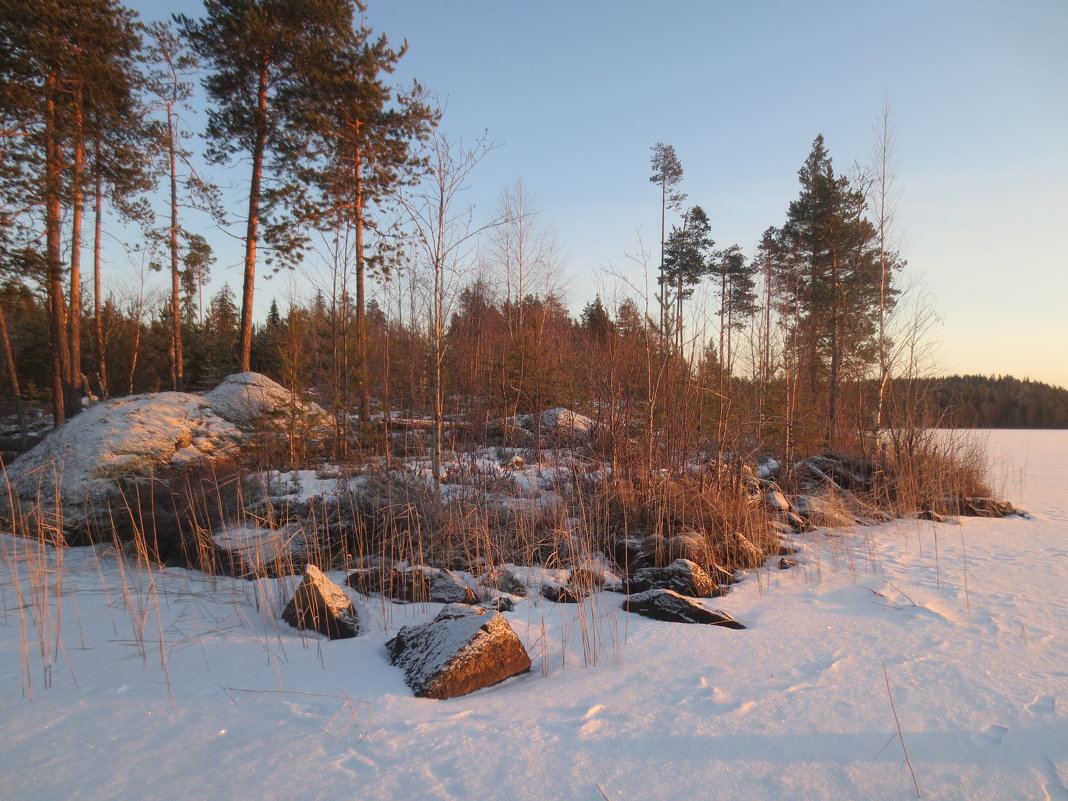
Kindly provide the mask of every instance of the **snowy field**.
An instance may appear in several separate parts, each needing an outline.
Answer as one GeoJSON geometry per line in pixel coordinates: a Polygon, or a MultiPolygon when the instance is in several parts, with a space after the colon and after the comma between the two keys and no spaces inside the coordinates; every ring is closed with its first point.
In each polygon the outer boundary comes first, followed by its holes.
{"type": "Polygon", "coordinates": [[[328,642],[290,629],[278,619],[294,582],[212,579],[184,570],[141,573],[106,548],[46,552],[0,535],[0,797],[1,801],[206,799],[458,799],[501,800],[810,799],[1068,799],[1068,432],[992,432],[993,479],[1006,496],[1033,514],[1030,519],[898,522],[884,526],[804,535],[797,569],[753,571],[726,596],[709,602],[748,624],[745,631],[658,622],[622,612],[621,596],[603,592],[580,606],[528,600],[506,615],[534,660],[533,671],[472,695],[446,701],[416,700],[387,659],[384,643],[400,626],[432,618],[436,605],[400,606],[354,595],[364,631],[357,639],[328,642]]]}

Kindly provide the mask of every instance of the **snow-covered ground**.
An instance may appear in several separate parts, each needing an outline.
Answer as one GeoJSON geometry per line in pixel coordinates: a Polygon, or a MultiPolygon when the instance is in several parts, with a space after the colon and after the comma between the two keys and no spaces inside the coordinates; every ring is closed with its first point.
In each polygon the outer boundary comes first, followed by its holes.
{"type": "Polygon", "coordinates": [[[402,626],[432,618],[437,605],[396,606],[354,595],[363,630],[358,638],[331,642],[292,630],[278,619],[295,581],[214,579],[179,569],[142,573],[110,550],[43,551],[3,534],[0,545],[0,799],[328,799],[707,799],[909,799],[983,799],[1068,799],[1068,432],[993,432],[994,479],[1032,518],[933,523],[902,520],[885,526],[805,535],[797,569],[754,571],[715,604],[748,625],[745,631],[659,622],[621,612],[621,596],[603,592],[580,606],[528,600],[506,615],[534,659],[532,672],[449,702],[415,699],[387,658],[384,642],[402,626]]]}

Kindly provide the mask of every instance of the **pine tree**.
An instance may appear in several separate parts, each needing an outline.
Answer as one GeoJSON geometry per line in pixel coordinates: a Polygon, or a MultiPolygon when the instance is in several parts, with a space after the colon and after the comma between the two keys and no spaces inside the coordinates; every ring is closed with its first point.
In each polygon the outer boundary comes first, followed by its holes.
{"type": "Polygon", "coordinates": [[[662,337],[667,338],[667,325],[668,303],[667,299],[668,283],[664,280],[666,237],[666,217],[668,209],[678,210],[687,196],[675,190],[683,175],[683,169],[673,146],[658,142],[652,147],[651,166],[653,171],[649,181],[659,185],[661,193],[661,227],[659,276],[660,328],[662,337]]]}
{"type": "MultiPolygon", "coordinates": [[[[261,218],[268,219],[278,193],[266,191],[268,180],[289,178],[290,159],[271,157],[283,153],[282,139],[296,141],[308,133],[295,99],[308,94],[306,83],[336,49],[336,45],[351,29],[351,2],[344,0],[205,0],[205,18],[198,20],[177,16],[178,26],[209,71],[203,82],[212,105],[208,114],[209,159],[222,163],[237,157],[248,157],[251,167],[245,235],[244,270],[241,309],[239,369],[249,370],[253,327],[252,317],[258,246],[261,238],[261,218]]],[[[291,232],[284,226],[271,229],[277,243],[291,232]]],[[[289,240],[280,246],[283,254],[294,246],[289,240]]]]}
{"type": "Polygon", "coordinates": [[[720,301],[720,351],[727,374],[731,375],[733,368],[733,347],[732,336],[734,331],[743,328],[746,320],[754,315],[756,311],[754,264],[747,261],[739,246],[736,244],[716,254],[713,267],[719,278],[718,292],[720,301]]]}
{"type": "MultiPolygon", "coordinates": [[[[155,148],[160,154],[158,170],[167,176],[168,196],[168,210],[165,230],[161,232],[167,254],[171,285],[169,308],[170,340],[169,351],[170,379],[171,389],[184,390],[184,374],[182,294],[181,268],[183,260],[182,243],[193,236],[182,227],[179,216],[180,205],[192,205],[208,211],[221,223],[222,217],[217,188],[202,180],[190,163],[191,153],[182,142],[191,135],[181,127],[182,114],[188,107],[194,90],[189,78],[198,65],[194,55],[175,34],[170,23],[156,22],[147,28],[151,43],[147,55],[150,65],[146,85],[156,111],[161,117],[152,128],[155,139],[155,148]]],[[[196,243],[197,248],[205,241],[201,238],[196,243]]]]}
{"type": "MultiPolygon", "coordinates": [[[[381,233],[372,211],[383,209],[401,186],[412,184],[425,171],[426,161],[417,154],[415,145],[425,140],[440,115],[425,102],[423,88],[415,82],[407,92],[396,93],[385,81],[408,48],[393,49],[384,35],[375,38],[367,26],[352,29],[351,20],[347,32],[323,49],[322,57],[308,65],[309,74],[303,84],[295,86],[291,97],[312,139],[287,140],[286,157],[303,162],[302,179],[310,184],[308,193],[296,186],[289,196],[306,205],[296,213],[309,218],[319,227],[339,235],[351,231],[354,245],[356,365],[361,421],[369,418],[365,281],[368,271],[388,272],[389,264],[382,248],[373,256],[367,243],[367,233],[381,233]]],[[[348,1],[350,20],[360,8],[355,0],[348,1]]]]}
{"type": "Polygon", "coordinates": [[[676,348],[681,352],[683,337],[683,302],[692,296],[695,287],[716,268],[712,261],[712,249],[715,244],[711,236],[711,228],[707,215],[700,206],[694,206],[685,213],[681,227],[674,227],[666,244],[661,280],[666,286],[674,289],[676,348]]]}
{"type": "Polygon", "coordinates": [[[824,445],[835,446],[839,436],[839,408],[844,376],[860,376],[878,361],[876,338],[881,289],[875,227],[864,217],[865,201],[862,193],[851,188],[849,178],[835,174],[822,134],[815,139],[811,153],[798,173],[801,186],[799,197],[790,204],[786,223],[770,237],[774,277],[783,315],[789,322],[790,347],[806,384],[807,396],[820,402],[813,410],[822,424],[824,445]]]}

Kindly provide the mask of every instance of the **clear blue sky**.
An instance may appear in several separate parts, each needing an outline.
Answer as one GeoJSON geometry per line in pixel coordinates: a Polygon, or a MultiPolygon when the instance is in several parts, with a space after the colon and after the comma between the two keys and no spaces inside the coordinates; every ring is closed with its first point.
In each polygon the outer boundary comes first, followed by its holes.
{"type": "MultiPolygon", "coordinates": [[[[599,287],[595,274],[607,267],[625,272],[640,235],[649,246],[659,239],[659,194],[649,180],[649,147],[659,140],[674,145],[686,172],[681,189],[709,212],[718,245],[737,243],[750,254],[765,227],[781,224],[798,189],[796,173],[817,134],[822,132],[839,171],[870,159],[874,124],[887,100],[894,114],[896,178],[901,193],[899,227],[908,275],[924,287],[939,313],[940,364],[946,372],[1016,374],[1068,387],[1068,4],[1065,0],[850,2],[718,2],[438,0],[369,0],[367,24],[410,48],[395,76],[400,83],[416,77],[448,103],[443,126],[452,137],[474,138],[485,129],[500,146],[478,166],[467,199],[489,215],[503,187],[522,179],[545,223],[557,229],[573,308],[579,308],[599,287]]],[[[176,10],[197,15],[198,2],[134,2],[148,20],[176,10]]],[[[241,268],[226,257],[215,273],[237,287],[241,268]]]]}

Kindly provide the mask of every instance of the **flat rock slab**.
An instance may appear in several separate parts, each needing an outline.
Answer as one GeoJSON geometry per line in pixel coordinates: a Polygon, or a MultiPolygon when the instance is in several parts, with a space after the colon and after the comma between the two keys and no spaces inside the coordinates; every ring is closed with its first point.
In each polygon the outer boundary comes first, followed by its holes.
{"type": "Polygon", "coordinates": [[[413,626],[405,626],[386,644],[392,664],[404,669],[406,682],[416,697],[443,699],[464,695],[500,682],[530,669],[531,661],[523,645],[501,613],[462,604],[449,604],[429,623],[413,626]]]}
{"type": "Polygon", "coordinates": [[[747,628],[722,611],[712,612],[691,599],[670,590],[662,589],[653,589],[627,597],[622,606],[625,610],[658,620],[673,622],[713,625],[735,629],[747,628]]]}
{"type": "Polygon", "coordinates": [[[283,620],[296,629],[317,631],[332,640],[356,637],[359,630],[358,616],[351,602],[340,587],[329,579],[315,565],[308,565],[301,583],[283,612],[283,620]]]}

